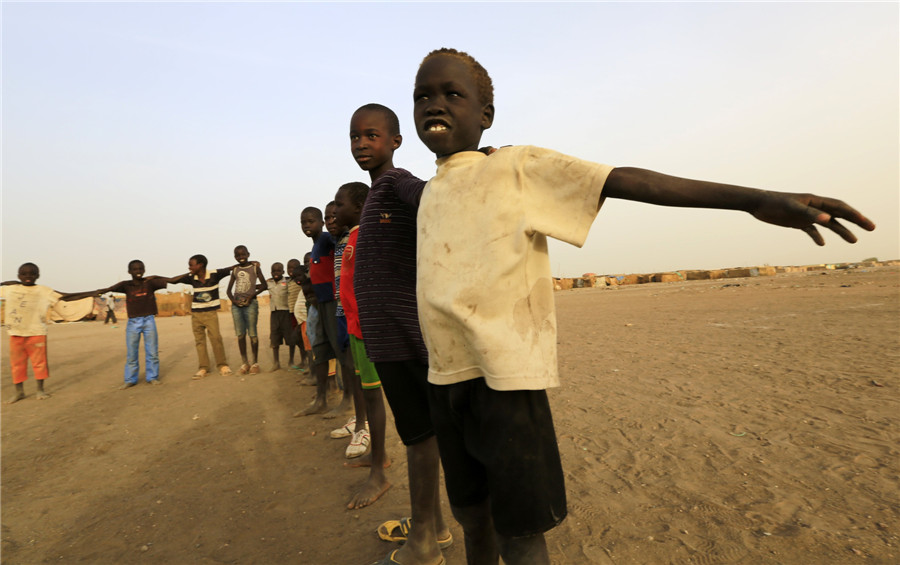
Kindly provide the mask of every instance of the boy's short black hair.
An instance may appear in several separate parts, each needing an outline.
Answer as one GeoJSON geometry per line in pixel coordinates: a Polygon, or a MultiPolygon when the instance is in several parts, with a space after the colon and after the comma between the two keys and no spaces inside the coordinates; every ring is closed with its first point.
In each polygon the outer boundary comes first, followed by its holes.
{"type": "Polygon", "coordinates": [[[370,103],[362,106],[355,111],[354,115],[362,111],[375,112],[382,114],[386,121],[389,128],[388,135],[400,135],[400,126],[398,117],[391,109],[383,105],[376,103],[370,103]]]}
{"type": "Polygon", "coordinates": [[[312,206],[310,206],[303,209],[301,213],[301,217],[304,214],[310,213],[316,216],[320,220],[324,220],[322,210],[312,206]]]}
{"type": "Polygon", "coordinates": [[[19,266],[18,271],[20,271],[25,268],[30,268],[34,269],[34,271],[39,273],[39,267],[35,264],[31,262],[26,262],[19,266]]]}
{"type": "Polygon", "coordinates": [[[455,58],[462,62],[469,68],[476,83],[481,104],[484,105],[493,104],[493,86],[492,81],[488,73],[484,67],[468,53],[451,48],[447,48],[443,47],[432,51],[425,56],[420,66],[433,57],[441,55],[447,55],[455,58]]]}
{"type": "Polygon", "coordinates": [[[241,244],[236,246],[235,247],[233,251],[233,252],[237,252],[239,249],[243,249],[244,251],[248,251],[246,245],[241,244]]]}
{"type": "Polygon", "coordinates": [[[359,182],[351,182],[340,186],[338,190],[342,190],[346,191],[348,198],[352,203],[361,207],[365,202],[369,189],[369,188],[365,183],[359,182]]]}
{"type": "Polygon", "coordinates": [[[326,204],[325,208],[330,207],[336,206],[335,205],[335,201],[333,200],[326,204]]]}
{"type": "Polygon", "coordinates": [[[143,261],[138,259],[134,259],[128,262],[128,271],[130,271],[133,265],[138,264],[144,265],[143,261]]]}
{"type": "Polygon", "coordinates": [[[208,266],[208,261],[206,257],[202,254],[198,254],[191,257],[190,256],[190,260],[192,260],[196,263],[203,265],[204,267],[208,266]]]}

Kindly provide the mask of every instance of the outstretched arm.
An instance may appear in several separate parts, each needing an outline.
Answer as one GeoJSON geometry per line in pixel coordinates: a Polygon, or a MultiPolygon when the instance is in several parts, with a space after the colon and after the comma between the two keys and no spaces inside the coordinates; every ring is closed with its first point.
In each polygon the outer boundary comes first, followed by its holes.
{"type": "Polygon", "coordinates": [[[106,289],[98,289],[96,290],[88,291],[76,293],[61,293],[60,300],[67,301],[72,301],[95,296],[99,296],[106,292],[106,289]]]}
{"type": "Polygon", "coordinates": [[[807,194],[777,192],[704,181],[680,178],[638,168],[625,167],[612,169],[603,188],[603,197],[617,198],[667,206],[743,210],[749,213],[759,220],[779,226],[799,229],[805,232],[820,246],[826,243],[816,228],[816,224],[832,230],[848,242],[855,243],[858,238],[837,219],[848,220],[868,231],[875,230],[875,224],[856,210],[840,200],[807,194]]]}
{"type": "Polygon", "coordinates": [[[168,284],[190,283],[190,273],[186,273],[181,275],[170,277],[163,277],[161,276],[155,277],[157,280],[164,281],[168,284]]]}

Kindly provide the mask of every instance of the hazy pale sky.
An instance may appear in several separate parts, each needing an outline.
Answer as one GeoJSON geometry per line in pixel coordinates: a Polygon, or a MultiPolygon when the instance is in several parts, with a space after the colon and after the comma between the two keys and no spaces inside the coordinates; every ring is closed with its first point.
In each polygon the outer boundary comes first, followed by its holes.
{"type": "Polygon", "coordinates": [[[900,61],[899,3],[385,3],[2,3],[2,278],[13,279],[20,264],[29,260],[41,266],[41,283],[68,292],[103,287],[127,278],[127,261],[140,257],[150,274],[173,275],[185,272],[189,255],[204,253],[213,267],[233,264],[233,246],[245,243],[268,275],[271,263],[301,257],[312,245],[299,229],[299,212],[307,205],[324,206],[342,183],[368,179],[349,156],[348,125],[353,110],[372,101],[395,109],[406,137],[393,162],[426,179],[435,173],[434,159],[417,138],[412,125],[412,86],[419,62],[432,49],[445,46],[468,51],[485,66],[495,82],[496,121],[481,139],[484,145],[535,144],[614,166],[639,166],[675,175],[778,190],[819,193],[847,200],[879,225],[873,234],[855,230],[861,242],[850,246],[828,231],[826,247],[818,249],[804,233],[761,224],[745,213],[661,208],[619,201],[605,203],[582,250],[560,243],[551,245],[551,263],[556,276],[758,265],[784,265],[900,258],[900,61]]]}

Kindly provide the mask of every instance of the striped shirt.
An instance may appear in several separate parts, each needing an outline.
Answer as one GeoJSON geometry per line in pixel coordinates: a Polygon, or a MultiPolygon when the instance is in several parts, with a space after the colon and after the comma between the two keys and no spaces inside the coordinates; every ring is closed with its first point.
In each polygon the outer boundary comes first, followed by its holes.
{"type": "Polygon", "coordinates": [[[174,282],[174,284],[187,284],[191,285],[193,290],[191,312],[202,312],[218,310],[220,307],[219,286],[219,282],[230,275],[230,269],[207,270],[205,280],[200,280],[198,276],[189,274],[174,282]]]}
{"type": "Polygon", "coordinates": [[[413,360],[427,362],[428,356],[419,326],[416,296],[416,209],[402,202],[394,192],[401,187],[413,190],[422,188],[426,183],[406,171],[395,167],[375,180],[369,192],[361,213],[353,282],[359,311],[360,324],[368,355],[373,362],[389,362],[413,360]]]}

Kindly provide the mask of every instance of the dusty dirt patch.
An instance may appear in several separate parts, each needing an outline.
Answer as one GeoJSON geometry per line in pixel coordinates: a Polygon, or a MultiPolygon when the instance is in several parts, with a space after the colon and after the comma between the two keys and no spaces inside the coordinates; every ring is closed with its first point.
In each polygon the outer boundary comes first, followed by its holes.
{"type": "MultiPolygon", "coordinates": [[[[547,537],[554,563],[895,563],[900,561],[900,473],[899,469],[900,275],[895,268],[573,290],[558,293],[561,388],[551,392],[569,496],[570,517],[547,537]]],[[[404,452],[389,420],[388,450],[395,463],[388,473],[395,486],[371,508],[346,512],[343,505],[367,471],[342,468],[345,441],[327,437],[338,421],[290,416],[312,399],[312,388],[299,386],[296,373],[283,371],[252,376],[190,380],[196,364],[188,317],[159,319],[163,387],[141,385],[119,392],[125,353],[124,323],[114,330],[96,322],[52,326],[49,339],[52,399],[37,402],[32,379],[26,383],[27,400],[2,408],[2,563],[241,563],[368,564],[392,548],[374,535],[379,522],[409,513],[404,452]]],[[[13,397],[4,333],[2,399],[13,397]]],[[[465,563],[461,542],[444,552],[450,565],[465,563]]],[[[225,341],[232,368],[240,363],[233,337],[225,341]]],[[[220,316],[224,336],[231,336],[231,320],[220,316]]]]}

